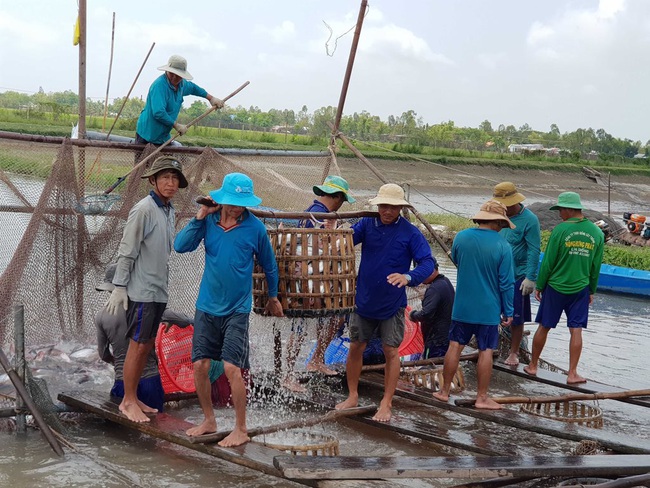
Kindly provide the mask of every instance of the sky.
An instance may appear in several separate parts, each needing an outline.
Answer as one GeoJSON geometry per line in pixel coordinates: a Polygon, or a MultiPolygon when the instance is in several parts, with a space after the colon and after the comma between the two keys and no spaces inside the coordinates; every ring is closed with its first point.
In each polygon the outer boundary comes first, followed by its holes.
{"type": "MultiPolygon", "coordinates": [[[[369,0],[344,108],[344,116],[364,110],[383,119],[413,110],[424,124],[452,121],[459,127],[476,127],[487,119],[495,130],[500,124],[531,127],[546,133],[554,123],[563,134],[581,128],[602,129],[616,137],[644,143],[650,139],[648,90],[650,82],[650,0],[369,0]]],[[[338,104],[361,0],[262,0],[220,1],[194,0],[185,5],[179,1],[88,0],[87,97],[103,101],[106,95],[110,60],[112,16],[115,12],[114,52],[108,98],[126,97],[153,42],[154,48],[130,96],[145,97],[149,86],[172,53],[184,56],[196,83],[221,99],[248,80],[251,84],[227,103],[232,106],[301,110],[304,105],[310,111],[338,104]]],[[[76,0],[0,0],[0,91],[38,92],[79,91],[78,48],[71,43],[78,6],[76,0]]]]}

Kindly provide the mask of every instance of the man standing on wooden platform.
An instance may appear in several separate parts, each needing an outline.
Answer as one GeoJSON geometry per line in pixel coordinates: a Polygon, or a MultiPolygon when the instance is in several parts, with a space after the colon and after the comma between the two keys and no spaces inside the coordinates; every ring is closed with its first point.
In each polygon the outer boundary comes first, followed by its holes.
{"type": "Polygon", "coordinates": [[[392,401],[399,377],[399,347],[403,340],[405,328],[406,286],[417,286],[433,273],[435,263],[429,243],[420,231],[400,214],[403,207],[411,205],[404,198],[404,191],[398,184],[386,184],[379,188],[377,196],[368,202],[378,206],[379,217],[365,217],[352,226],[354,245],[362,244],[361,259],[357,280],[354,311],[350,321],[350,348],[347,359],[346,369],[349,397],[335,407],[339,410],[358,406],[358,386],[363,360],[363,351],[377,329],[381,338],[383,351],[386,358],[384,392],[379,408],[372,420],[387,422],[391,419],[392,401]],[[410,271],[411,262],[417,266],[410,271]]]}
{"type": "Polygon", "coordinates": [[[582,206],[579,194],[572,192],[564,192],[559,195],[557,204],[549,208],[558,211],[563,221],[553,229],[541,265],[536,287],[535,297],[540,303],[536,319],[539,325],[533,339],[531,363],[523,369],[528,374],[537,375],[538,361],[545,344],[549,331],[557,325],[564,310],[570,332],[568,384],[583,383],[587,380],[578,374],[577,369],[582,349],[582,329],[587,327],[589,307],[593,302],[593,296],[596,291],[604,249],[604,236],[602,230],[582,214],[582,206]]]}
{"type": "Polygon", "coordinates": [[[512,323],[513,307],[512,303],[514,283],[512,251],[510,245],[498,232],[504,227],[515,227],[506,215],[506,207],[498,201],[490,200],[482,205],[479,212],[472,218],[478,227],[463,230],[456,235],[452,246],[451,257],[458,267],[456,293],[452,314],[452,322],[450,330],[450,345],[444,361],[443,372],[443,385],[440,391],[433,394],[434,398],[444,402],[448,402],[453,378],[456,373],[463,348],[475,336],[479,351],[477,370],[478,383],[475,407],[481,409],[499,409],[504,408],[487,396],[492,370],[492,351],[498,347],[499,337],[498,324],[508,326],[512,323]]]}
{"type": "Polygon", "coordinates": [[[507,209],[506,214],[516,227],[512,229],[508,226],[499,232],[512,247],[515,279],[513,306],[514,310],[513,321],[510,327],[511,333],[511,342],[509,356],[505,359],[505,364],[515,366],[519,364],[519,350],[524,331],[524,322],[531,322],[531,303],[530,296],[534,291],[539,267],[540,245],[541,241],[539,220],[536,215],[522,204],[526,197],[518,192],[514,184],[510,182],[502,182],[494,187],[493,199],[505,205],[507,209]]]}
{"type": "Polygon", "coordinates": [[[225,373],[230,385],[236,421],[233,431],[218,444],[223,447],[238,446],[249,441],[246,423],[246,389],[241,370],[249,369],[249,317],[252,306],[252,276],[255,257],[264,270],[268,286],[267,313],[276,316],[283,316],[282,306],[278,298],[278,270],[273,249],[263,223],[248,211],[246,207],[259,205],[262,200],[254,194],[253,182],[246,174],[230,173],[225,176],[221,188],[209,193],[215,206],[201,205],[196,215],[176,236],[173,248],[180,253],[195,251],[203,240],[205,248],[205,267],[196,304],[192,356],[196,392],[205,417],[202,423],[188,430],[187,436],[196,436],[216,432],[217,425],[211,400],[211,388],[209,378],[211,360],[223,360],[225,373]]]}

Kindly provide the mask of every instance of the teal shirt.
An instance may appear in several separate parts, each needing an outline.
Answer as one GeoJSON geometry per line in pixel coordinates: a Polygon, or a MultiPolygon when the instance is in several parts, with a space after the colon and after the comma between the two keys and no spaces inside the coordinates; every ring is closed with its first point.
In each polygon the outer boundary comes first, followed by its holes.
{"type": "Polygon", "coordinates": [[[512,247],[515,280],[519,280],[523,278],[527,278],[532,281],[536,281],[537,279],[539,265],[541,236],[539,219],[533,212],[521,205],[520,212],[509,219],[516,225],[515,229],[506,228],[501,230],[500,233],[512,247]]]}

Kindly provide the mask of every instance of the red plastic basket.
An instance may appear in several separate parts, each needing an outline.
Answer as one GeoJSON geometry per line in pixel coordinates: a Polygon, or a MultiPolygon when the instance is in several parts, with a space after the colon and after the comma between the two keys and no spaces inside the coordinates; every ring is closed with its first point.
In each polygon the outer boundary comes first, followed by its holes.
{"type": "Polygon", "coordinates": [[[423,353],[424,347],[424,342],[419,323],[410,320],[410,314],[412,310],[411,306],[407,306],[405,310],[405,328],[404,337],[399,349],[399,354],[401,357],[419,353],[423,353]]]}
{"type": "Polygon", "coordinates": [[[193,366],[191,361],[192,339],[194,329],[192,325],[183,328],[173,325],[165,333],[165,324],[161,324],[158,331],[155,344],[159,363],[160,374],[164,392],[168,394],[178,392],[192,393],[196,391],[194,383],[193,366]]]}

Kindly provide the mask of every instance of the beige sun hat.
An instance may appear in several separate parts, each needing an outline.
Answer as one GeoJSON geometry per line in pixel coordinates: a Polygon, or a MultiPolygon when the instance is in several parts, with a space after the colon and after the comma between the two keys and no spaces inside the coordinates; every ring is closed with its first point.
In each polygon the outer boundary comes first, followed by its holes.
{"type": "Polygon", "coordinates": [[[507,210],[505,205],[498,201],[494,200],[489,200],[480,207],[480,211],[471,218],[474,222],[479,221],[502,220],[506,221],[512,230],[516,227],[506,215],[507,210]]]}
{"type": "Polygon", "coordinates": [[[409,206],[411,205],[405,198],[404,190],[398,184],[389,183],[381,186],[378,191],[377,196],[369,200],[369,203],[373,205],[378,205],[382,204],[398,206],[409,206]]]}
{"type": "Polygon", "coordinates": [[[179,55],[172,55],[169,59],[167,64],[163,66],[158,67],[158,70],[170,72],[177,75],[186,80],[192,80],[193,76],[187,71],[187,62],[185,58],[179,55]]]}
{"type": "Polygon", "coordinates": [[[494,187],[493,195],[493,199],[501,203],[507,207],[521,203],[526,197],[517,191],[516,186],[511,182],[501,182],[494,187]]]}

